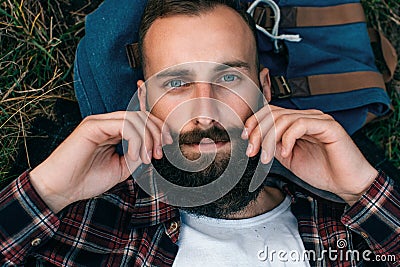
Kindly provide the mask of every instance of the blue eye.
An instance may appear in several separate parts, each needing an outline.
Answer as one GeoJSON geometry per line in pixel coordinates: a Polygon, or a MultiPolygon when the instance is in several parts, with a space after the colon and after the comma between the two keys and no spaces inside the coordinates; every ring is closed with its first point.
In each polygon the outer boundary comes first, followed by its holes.
{"type": "Polygon", "coordinates": [[[175,88],[185,86],[186,83],[181,80],[172,80],[168,82],[168,86],[172,88],[175,88]]]}
{"type": "Polygon", "coordinates": [[[237,75],[231,74],[227,74],[222,76],[222,81],[225,82],[231,82],[235,81],[238,77],[237,75]]]}

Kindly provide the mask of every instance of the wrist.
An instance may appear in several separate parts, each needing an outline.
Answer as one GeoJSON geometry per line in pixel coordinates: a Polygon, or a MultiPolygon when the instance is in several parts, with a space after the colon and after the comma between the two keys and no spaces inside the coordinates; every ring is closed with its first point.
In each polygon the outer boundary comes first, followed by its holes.
{"type": "Polygon", "coordinates": [[[372,167],[373,168],[369,170],[369,172],[363,175],[364,179],[359,181],[359,183],[355,184],[352,187],[352,191],[341,195],[339,194],[340,197],[350,206],[354,205],[354,203],[358,201],[368,190],[371,186],[377,177],[379,173],[376,169],[372,167]]]}
{"type": "Polygon", "coordinates": [[[72,203],[69,199],[62,195],[61,193],[57,192],[47,184],[45,179],[51,179],[47,173],[41,172],[39,165],[38,167],[29,172],[30,181],[33,187],[38,194],[46,204],[49,208],[51,210],[55,213],[57,213],[63,209],[63,208],[72,203]]]}

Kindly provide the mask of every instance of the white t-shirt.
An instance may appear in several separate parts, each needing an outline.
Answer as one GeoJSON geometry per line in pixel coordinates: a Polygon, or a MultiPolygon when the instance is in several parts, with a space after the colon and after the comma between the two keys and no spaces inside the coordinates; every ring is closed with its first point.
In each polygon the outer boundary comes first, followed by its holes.
{"type": "Polygon", "coordinates": [[[305,248],[298,231],[298,225],[296,219],[290,210],[290,198],[286,197],[282,203],[272,210],[259,216],[245,219],[233,220],[217,219],[204,216],[200,217],[181,211],[182,226],[178,241],[179,249],[173,267],[199,266],[203,267],[210,266],[216,267],[231,266],[309,266],[309,262],[303,258],[305,248]]]}

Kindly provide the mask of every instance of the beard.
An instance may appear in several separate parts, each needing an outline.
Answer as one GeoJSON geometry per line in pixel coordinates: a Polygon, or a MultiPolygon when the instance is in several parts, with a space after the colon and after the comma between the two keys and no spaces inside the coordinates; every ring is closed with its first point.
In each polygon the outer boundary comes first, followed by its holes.
{"type": "Polygon", "coordinates": [[[206,130],[195,129],[195,130],[178,135],[173,135],[174,140],[179,140],[179,149],[172,145],[167,145],[163,147],[164,153],[164,157],[158,160],[153,158],[152,163],[155,169],[163,178],[176,185],[184,187],[197,187],[209,184],[221,177],[223,175],[228,175],[225,177],[233,177],[242,174],[236,185],[227,193],[218,199],[210,203],[204,205],[192,207],[178,207],[188,213],[216,218],[226,218],[235,213],[242,211],[253,201],[257,198],[263,186],[259,186],[255,191],[249,193],[249,186],[259,162],[260,153],[253,157],[249,158],[245,154],[247,147],[247,142],[240,137],[242,130],[237,128],[227,130],[215,126],[206,130]],[[185,147],[195,144],[201,143],[205,139],[211,139],[216,144],[223,142],[229,142],[232,148],[227,151],[220,151],[216,153],[205,153],[189,151],[185,150],[185,147]],[[174,159],[174,164],[169,160],[170,156],[174,159]],[[243,164],[247,164],[243,172],[243,164]]]}

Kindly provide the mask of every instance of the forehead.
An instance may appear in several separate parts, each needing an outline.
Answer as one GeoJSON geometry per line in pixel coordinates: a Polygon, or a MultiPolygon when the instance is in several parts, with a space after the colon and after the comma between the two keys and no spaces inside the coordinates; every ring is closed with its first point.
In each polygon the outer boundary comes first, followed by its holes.
{"type": "Polygon", "coordinates": [[[206,61],[220,63],[238,61],[246,62],[255,67],[255,55],[256,51],[254,38],[250,28],[243,19],[236,11],[224,6],[219,6],[213,9],[194,16],[181,15],[171,16],[165,18],[157,19],[149,29],[144,40],[144,49],[146,64],[145,74],[148,77],[172,66],[184,63],[200,61],[206,61]]]}

